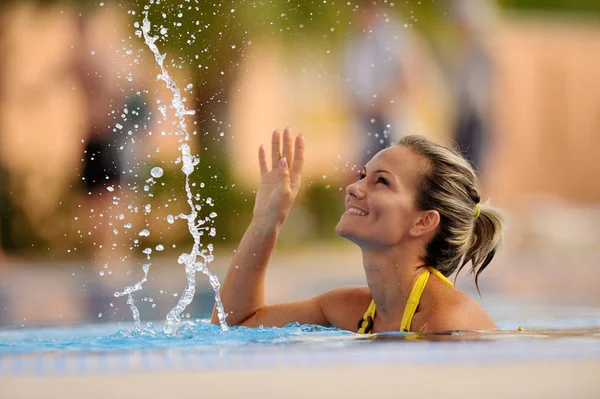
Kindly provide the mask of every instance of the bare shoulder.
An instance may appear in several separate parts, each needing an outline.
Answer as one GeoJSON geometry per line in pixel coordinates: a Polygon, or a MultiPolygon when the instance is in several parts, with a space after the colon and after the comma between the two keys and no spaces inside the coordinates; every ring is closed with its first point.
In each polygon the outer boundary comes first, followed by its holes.
{"type": "Polygon", "coordinates": [[[353,331],[356,330],[359,321],[367,309],[372,298],[369,290],[367,286],[348,286],[334,289],[323,294],[317,297],[319,304],[324,315],[330,324],[341,329],[353,331]]]}
{"type": "Polygon", "coordinates": [[[437,332],[457,330],[492,330],[497,328],[495,324],[481,305],[464,293],[456,289],[449,289],[443,297],[433,298],[431,306],[424,314],[422,326],[420,330],[424,332],[437,332]]]}

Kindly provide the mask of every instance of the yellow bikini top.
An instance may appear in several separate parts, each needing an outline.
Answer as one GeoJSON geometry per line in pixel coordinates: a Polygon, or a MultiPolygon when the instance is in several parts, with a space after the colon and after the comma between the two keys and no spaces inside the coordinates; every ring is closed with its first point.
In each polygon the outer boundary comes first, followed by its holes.
{"type": "MultiPolygon", "coordinates": [[[[437,270],[432,267],[426,267],[417,279],[412,289],[407,302],[402,319],[400,327],[400,332],[410,332],[412,320],[419,303],[421,297],[428,280],[431,273],[450,286],[454,285],[442,274],[437,270]]],[[[358,325],[358,334],[366,334],[371,332],[376,310],[376,305],[373,299],[358,325]]]]}

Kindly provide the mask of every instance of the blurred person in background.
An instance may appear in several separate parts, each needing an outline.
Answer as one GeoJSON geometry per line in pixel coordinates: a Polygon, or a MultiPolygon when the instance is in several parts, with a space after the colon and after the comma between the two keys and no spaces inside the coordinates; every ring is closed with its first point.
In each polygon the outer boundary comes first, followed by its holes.
{"type": "MultiPolygon", "coordinates": [[[[6,181],[4,177],[2,168],[4,167],[0,151],[0,325],[3,325],[6,317],[6,301],[4,291],[2,284],[6,279],[4,276],[8,267],[8,260],[4,250],[3,231],[3,227],[5,224],[3,219],[8,216],[5,209],[7,204],[4,202],[5,198],[5,193],[6,181]]],[[[4,29],[5,25],[4,16],[0,15],[0,52],[6,55],[6,46],[3,39],[5,35],[4,29]]],[[[4,76],[3,63],[0,61],[0,99],[4,98],[5,91],[3,78],[4,76]]],[[[3,7],[3,0],[0,0],[0,7],[3,7]]],[[[0,143],[2,138],[2,133],[0,130],[0,143]]]]}
{"type": "Polygon", "coordinates": [[[456,108],[453,132],[454,139],[461,152],[469,161],[475,169],[481,171],[482,167],[482,158],[490,138],[491,89],[492,83],[492,65],[485,41],[486,37],[482,28],[489,23],[489,10],[484,1],[476,0],[454,0],[451,4],[451,20],[455,27],[457,35],[457,43],[453,61],[453,77],[455,104],[456,108]]]}
{"type": "Polygon", "coordinates": [[[111,69],[110,59],[92,49],[90,42],[92,16],[84,14],[77,21],[79,41],[73,69],[80,82],[85,101],[85,109],[88,116],[85,128],[81,178],[85,206],[83,217],[87,229],[84,233],[92,242],[94,253],[86,288],[90,301],[90,315],[96,315],[103,312],[112,297],[100,276],[108,272],[111,263],[124,262],[123,247],[128,234],[123,225],[128,222],[119,219],[126,201],[131,205],[130,188],[135,188],[138,169],[137,157],[139,150],[135,134],[145,126],[148,116],[145,100],[140,93],[133,90],[127,95],[126,89],[132,89],[114,80],[115,71],[111,69]]]}
{"type": "Polygon", "coordinates": [[[359,15],[355,37],[350,37],[346,48],[343,69],[345,78],[344,83],[351,110],[357,121],[358,127],[358,141],[361,152],[356,162],[361,167],[367,163],[375,153],[390,145],[399,136],[404,134],[401,127],[393,125],[393,121],[398,119],[398,114],[394,115],[398,108],[397,104],[405,97],[408,89],[406,65],[410,52],[410,38],[407,30],[402,28],[388,6],[379,4],[371,0],[359,1],[359,15]]]}
{"type": "Polygon", "coordinates": [[[93,315],[103,312],[108,303],[109,294],[98,275],[104,274],[104,265],[108,265],[112,243],[116,239],[109,224],[117,215],[111,205],[112,195],[118,195],[121,170],[116,147],[111,144],[110,117],[112,95],[110,85],[109,67],[106,60],[91,47],[89,40],[90,22],[92,17],[84,13],[77,19],[78,36],[79,42],[76,47],[73,69],[80,83],[84,99],[84,108],[87,115],[87,124],[84,128],[84,147],[81,177],[84,206],[82,217],[84,233],[93,246],[93,259],[87,267],[88,276],[84,286],[85,294],[88,299],[88,317],[94,321],[93,315]],[[115,191],[109,192],[109,187],[115,191]]]}

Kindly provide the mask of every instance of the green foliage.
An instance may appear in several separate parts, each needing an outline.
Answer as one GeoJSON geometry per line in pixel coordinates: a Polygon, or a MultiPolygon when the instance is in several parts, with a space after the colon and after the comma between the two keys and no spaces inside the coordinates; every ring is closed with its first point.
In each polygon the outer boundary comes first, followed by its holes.
{"type": "Polygon", "coordinates": [[[313,234],[313,238],[320,239],[330,239],[336,237],[334,227],[338,222],[343,211],[343,199],[345,193],[337,189],[321,183],[313,183],[307,187],[304,197],[300,203],[314,218],[313,234]]]}
{"type": "Polygon", "coordinates": [[[24,180],[9,174],[4,168],[0,168],[0,248],[4,249],[8,252],[18,251],[26,247],[30,249],[39,249],[46,244],[38,231],[44,223],[35,223],[28,216],[26,210],[16,198],[23,198],[23,187],[17,183],[24,180]]]}
{"type": "Polygon", "coordinates": [[[596,0],[515,0],[499,0],[500,5],[508,9],[512,9],[520,11],[542,11],[565,12],[587,13],[600,16],[600,1],[596,0]]]}

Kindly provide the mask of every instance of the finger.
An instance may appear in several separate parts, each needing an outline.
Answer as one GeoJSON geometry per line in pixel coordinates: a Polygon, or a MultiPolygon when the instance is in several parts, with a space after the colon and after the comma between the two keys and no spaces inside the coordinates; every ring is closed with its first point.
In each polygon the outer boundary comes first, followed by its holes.
{"type": "Polygon", "coordinates": [[[288,165],[293,164],[292,140],[292,133],[290,128],[285,128],[283,133],[283,137],[282,156],[286,158],[287,158],[288,164],[288,165]]]}
{"type": "Polygon", "coordinates": [[[274,169],[278,167],[279,162],[281,158],[281,152],[280,140],[281,142],[280,134],[279,130],[275,130],[272,135],[271,146],[272,164],[272,168],[274,169]]]}
{"type": "Polygon", "coordinates": [[[268,166],[266,158],[266,153],[263,145],[260,145],[258,155],[261,178],[264,174],[268,173],[268,166]]]}
{"type": "Polygon", "coordinates": [[[280,160],[279,167],[282,169],[289,169],[289,165],[288,164],[287,159],[288,158],[284,157],[280,160]]]}
{"type": "Polygon", "coordinates": [[[291,186],[290,171],[288,163],[285,157],[281,159],[279,166],[279,172],[281,181],[277,188],[279,194],[283,196],[291,194],[291,186]]]}
{"type": "Polygon", "coordinates": [[[295,180],[300,178],[303,170],[304,162],[304,139],[301,133],[296,138],[295,142],[294,161],[292,165],[292,180],[296,181],[295,180]]]}

